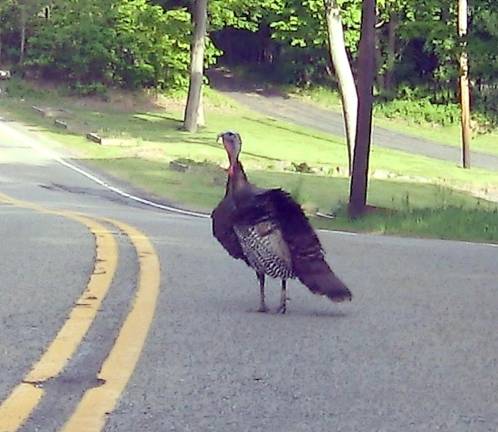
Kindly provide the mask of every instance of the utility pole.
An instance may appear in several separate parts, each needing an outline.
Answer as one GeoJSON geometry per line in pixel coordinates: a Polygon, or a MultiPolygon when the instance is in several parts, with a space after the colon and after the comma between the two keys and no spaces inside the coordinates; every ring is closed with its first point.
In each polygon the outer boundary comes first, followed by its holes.
{"type": "Polygon", "coordinates": [[[359,46],[358,69],[358,111],[356,131],[356,138],[354,150],[353,167],[350,190],[349,210],[349,216],[354,219],[364,214],[366,210],[369,158],[371,138],[373,94],[373,85],[376,74],[375,57],[375,47],[376,0],[363,0],[362,7],[361,34],[359,46]]]}
{"type": "Polygon", "coordinates": [[[458,34],[460,41],[460,45],[461,51],[459,61],[459,82],[460,92],[461,118],[462,146],[462,162],[463,168],[470,168],[470,144],[471,140],[470,117],[470,101],[469,78],[468,58],[467,47],[467,25],[468,13],[467,0],[458,0],[458,34]]]}

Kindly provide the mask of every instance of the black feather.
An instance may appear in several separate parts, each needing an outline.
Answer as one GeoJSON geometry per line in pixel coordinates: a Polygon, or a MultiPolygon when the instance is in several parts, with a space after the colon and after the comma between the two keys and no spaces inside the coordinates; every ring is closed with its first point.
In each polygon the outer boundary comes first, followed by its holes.
{"type": "Polygon", "coordinates": [[[213,211],[211,215],[212,221],[212,231],[214,236],[233,258],[246,260],[237,236],[234,229],[236,210],[233,204],[232,200],[224,198],[213,211]]]}
{"type": "Polygon", "coordinates": [[[352,296],[348,288],[333,272],[325,260],[323,249],[319,239],[299,204],[295,202],[289,194],[280,189],[272,189],[266,193],[268,202],[270,202],[274,210],[274,216],[279,222],[283,236],[290,250],[292,259],[294,273],[302,283],[308,287],[314,293],[324,295],[335,301],[351,300],[352,296]]]}
{"type": "Polygon", "coordinates": [[[280,189],[260,189],[249,183],[240,162],[232,159],[225,196],[212,213],[212,222],[213,234],[231,256],[237,259],[242,259],[260,275],[262,273],[281,278],[296,277],[315,294],[324,295],[334,301],[351,300],[352,296],[348,288],[334,273],[325,260],[323,249],[319,239],[301,208],[288,193],[280,189]]]}

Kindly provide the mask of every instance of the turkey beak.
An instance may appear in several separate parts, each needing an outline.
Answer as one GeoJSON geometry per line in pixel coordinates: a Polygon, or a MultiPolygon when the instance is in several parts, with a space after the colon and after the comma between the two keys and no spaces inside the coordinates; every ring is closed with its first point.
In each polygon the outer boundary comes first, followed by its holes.
{"type": "Polygon", "coordinates": [[[222,139],[224,135],[224,133],[221,133],[217,135],[216,141],[217,143],[220,141],[220,137],[222,139]]]}

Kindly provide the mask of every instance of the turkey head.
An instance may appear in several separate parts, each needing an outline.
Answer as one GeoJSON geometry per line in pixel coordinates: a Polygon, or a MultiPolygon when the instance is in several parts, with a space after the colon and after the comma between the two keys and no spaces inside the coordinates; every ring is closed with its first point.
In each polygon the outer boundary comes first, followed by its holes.
{"type": "Polygon", "coordinates": [[[240,136],[237,132],[228,131],[221,133],[217,136],[217,142],[221,138],[223,144],[228,155],[229,163],[229,174],[233,176],[234,168],[238,162],[238,158],[241,150],[242,141],[240,136]]]}

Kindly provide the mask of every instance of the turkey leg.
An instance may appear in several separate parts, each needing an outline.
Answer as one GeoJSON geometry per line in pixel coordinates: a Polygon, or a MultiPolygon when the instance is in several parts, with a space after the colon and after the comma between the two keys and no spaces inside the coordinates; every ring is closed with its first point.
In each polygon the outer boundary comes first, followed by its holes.
{"type": "Polygon", "coordinates": [[[285,314],[286,312],[286,302],[287,298],[286,289],[286,279],[282,279],[281,292],[281,299],[279,308],[277,309],[277,313],[280,313],[285,314]]]}
{"type": "Polygon", "coordinates": [[[263,312],[263,313],[268,311],[268,308],[266,307],[265,300],[264,286],[265,284],[265,277],[264,273],[257,273],[258,281],[259,279],[260,291],[260,308],[259,306],[258,312],[263,312]]]}

